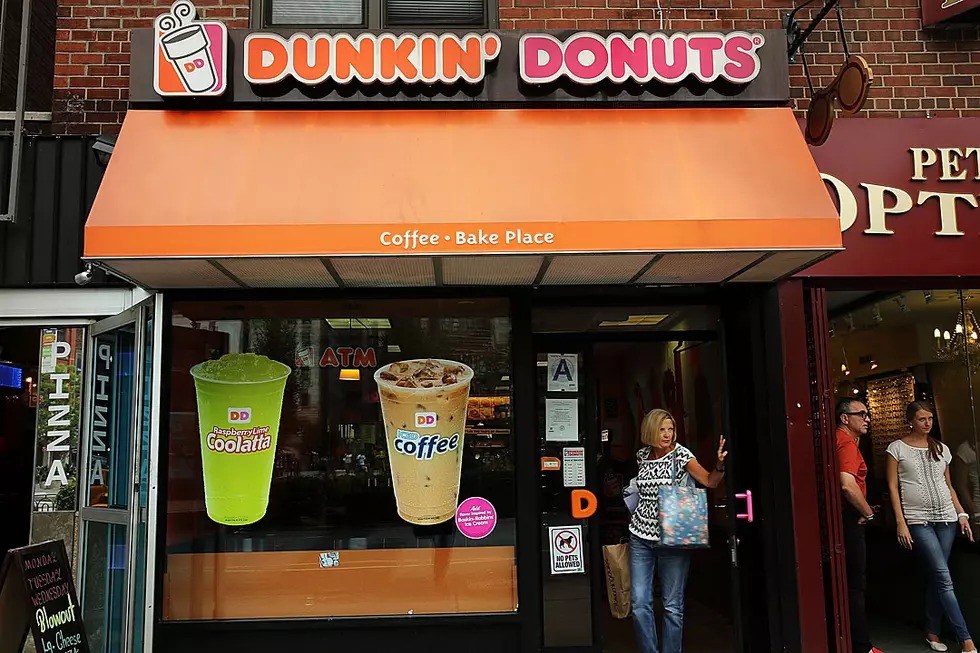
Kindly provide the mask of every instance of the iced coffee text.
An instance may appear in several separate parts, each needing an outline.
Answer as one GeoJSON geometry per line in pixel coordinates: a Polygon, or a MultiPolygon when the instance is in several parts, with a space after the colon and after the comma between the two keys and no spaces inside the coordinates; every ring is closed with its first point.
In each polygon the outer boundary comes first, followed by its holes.
{"type": "Polygon", "coordinates": [[[397,453],[415,457],[419,460],[430,460],[436,455],[444,454],[457,449],[459,441],[459,433],[454,434],[450,437],[443,437],[437,434],[419,436],[417,432],[407,431],[399,429],[394,442],[394,448],[397,453]]]}

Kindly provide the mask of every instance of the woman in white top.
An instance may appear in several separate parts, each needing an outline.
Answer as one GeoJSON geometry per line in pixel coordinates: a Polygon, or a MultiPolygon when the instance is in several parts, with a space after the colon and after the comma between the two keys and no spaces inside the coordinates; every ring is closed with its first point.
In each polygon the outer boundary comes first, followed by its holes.
{"type": "Polygon", "coordinates": [[[709,472],[697,460],[691,451],[676,442],[675,422],[670,413],[659,408],[648,412],[641,423],[641,439],[644,445],[637,453],[639,501],[630,521],[631,543],[630,550],[631,598],[634,626],[640,653],[681,653],[685,591],[690,562],[690,550],[659,547],[661,532],[659,520],[659,488],[668,485],[686,485],[690,477],[705,487],[716,488],[724,477],[726,456],[724,436],[720,438],[715,469],[709,472]],[[662,649],[659,644],[653,609],[653,584],[655,572],[659,577],[664,611],[664,628],[662,649]]]}
{"type": "Polygon", "coordinates": [[[927,573],[929,581],[926,600],[927,643],[933,651],[947,651],[939,636],[943,612],[949,620],[964,652],[977,651],[956,598],[948,566],[948,561],[957,530],[973,540],[968,515],[964,512],[950,481],[949,466],[952,457],[948,447],[931,437],[935,412],[929,403],[918,401],[910,404],[906,411],[910,433],[888,446],[887,473],[890,496],[896,518],[899,543],[916,554],[927,573]]]}

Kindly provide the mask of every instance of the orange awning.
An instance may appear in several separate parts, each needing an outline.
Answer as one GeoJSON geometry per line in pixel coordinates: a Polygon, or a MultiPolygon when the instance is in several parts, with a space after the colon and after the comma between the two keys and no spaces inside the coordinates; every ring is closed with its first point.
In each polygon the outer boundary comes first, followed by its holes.
{"type": "Polygon", "coordinates": [[[328,111],[130,111],[85,228],[85,257],[151,288],[213,284],[199,275],[203,268],[238,286],[279,285],[292,265],[299,285],[379,285],[366,279],[380,260],[396,282],[408,273],[421,286],[431,277],[417,258],[449,264],[465,258],[478,267],[485,257],[508,254],[508,266],[526,269],[506,283],[545,282],[534,262],[596,252],[620,275],[598,281],[675,282],[772,279],[784,276],[841,247],[839,218],[788,108],[713,108],[705,109],[419,110],[328,111]],[[696,277],[708,252],[727,264],[710,280],[696,277]],[[678,253],[665,280],[648,276],[672,257],[678,253]],[[282,275],[263,284],[261,270],[278,268],[282,275]]]}

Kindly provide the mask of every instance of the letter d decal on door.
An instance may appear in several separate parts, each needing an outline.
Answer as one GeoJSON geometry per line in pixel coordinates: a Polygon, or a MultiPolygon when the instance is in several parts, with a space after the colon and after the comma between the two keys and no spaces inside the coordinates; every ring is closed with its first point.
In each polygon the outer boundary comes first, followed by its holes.
{"type": "Polygon", "coordinates": [[[580,519],[585,519],[590,517],[596,512],[597,506],[597,499],[591,491],[579,489],[574,489],[571,494],[571,511],[573,518],[580,519]]]}

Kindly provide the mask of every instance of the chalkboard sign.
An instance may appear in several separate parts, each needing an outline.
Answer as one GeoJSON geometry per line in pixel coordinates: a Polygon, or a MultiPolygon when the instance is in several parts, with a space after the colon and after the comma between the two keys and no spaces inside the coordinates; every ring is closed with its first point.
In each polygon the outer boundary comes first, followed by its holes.
{"type": "Polygon", "coordinates": [[[37,653],[89,653],[89,650],[72,576],[70,562],[62,540],[53,540],[8,551],[0,571],[0,653],[20,653],[29,629],[33,635],[37,653]]]}

